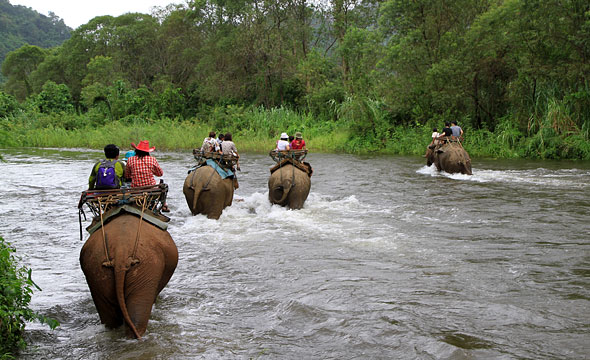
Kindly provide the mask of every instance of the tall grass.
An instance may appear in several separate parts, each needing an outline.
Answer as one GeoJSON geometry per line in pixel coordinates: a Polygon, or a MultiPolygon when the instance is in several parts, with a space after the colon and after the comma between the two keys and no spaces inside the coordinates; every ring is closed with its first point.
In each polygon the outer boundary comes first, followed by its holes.
{"type": "MultiPolygon", "coordinates": [[[[328,120],[319,119],[308,113],[303,114],[286,108],[273,108],[232,106],[218,107],[201,112],[197,117],[187,120],[165,119],[156,121],[132,116],[100,125],[86,115],[21,113],[0,120],[0,146],[67,147],[103,148],[105,144],[114,143],[125,149],[141,140],[149,140],[151,144],[162,150],[189,150],[201,146],[203,140],[211,130],[221,133],[231,132],[239,152],[266,152],[275,147],[275,143],[282,131],[291,134],[301,131],[310,151],[364,154],[387,154],[422,155],[430,141],[432,125],[395,126],[392,117],[379,101],[360,98],[350,98],[335,110],[336,118],[328,120]]],[[[466,128],[464,146],[472,157],[513,158],[523,157],[534,158],[557,158],[590,159],[590,146],[587,133],[590,129],[584,124],[580,132],[572,120],[571,111],[563,102],[548,101],[545,112],[532,116],[527,131],[520,131],[516,121],[509,116],[500,119],[494,132],[483,129],[477,130],[466,128]]]]}

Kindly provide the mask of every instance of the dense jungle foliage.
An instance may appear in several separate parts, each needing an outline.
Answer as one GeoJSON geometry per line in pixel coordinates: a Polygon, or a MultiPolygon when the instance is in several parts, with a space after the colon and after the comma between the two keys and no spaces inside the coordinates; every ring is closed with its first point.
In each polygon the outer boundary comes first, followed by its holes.
{"type": "MultiPolygon", "coordinates": [[[[24,6],[10,4],[9,0],[0,0],[0,66],[8,53],[17,49],[26,44],[35,45],[44,48],[49,48],[61,45],[66,40],[70,37],[70,28],[66,26],[62,19],[53,13],[46,16],[24,6]]],[[[4,82],[5,78],[0,74],[0,83],[4,82]]]]}
{"type": "Polygon", "coordinates": [[[124,145],[150,133],[159,138],[161,149],[197,146],[209,129],[232,131],[239,148],[242,141],[251,142],[246,149],[262,148],[283,131],[302,131],[311,148],[333,151],[421,154],[434,127],[441,128],[445,121],[457,120],[465,131],[465,147],[474,156],[590,159],[590,3],[586,0],[353,0],[307,1],[197,0],[154,10],[151,15],[131,13],[116,17],[100,16],[74,30],[63,44],[47,50],[28,44],[9,54],[1,69],[7,80],[0,98],[0,125],[5,145],[49,146],[59,144],[100,147],[112,137],[124,145]]]}
{"type": "Polygon", "coordinates": [[[40,290],[31,279],[31,270],[24,267],[18,267],[18,260],[14,255],[15,250],[0,236],[0,359],[12,359],[18,351],[26,346],[23,336],[26,321],[38,320],[49,325],[52,329],[60,324],[55,320],[36,313],[28,307],[29,305],[34,287],[40,290]]]}

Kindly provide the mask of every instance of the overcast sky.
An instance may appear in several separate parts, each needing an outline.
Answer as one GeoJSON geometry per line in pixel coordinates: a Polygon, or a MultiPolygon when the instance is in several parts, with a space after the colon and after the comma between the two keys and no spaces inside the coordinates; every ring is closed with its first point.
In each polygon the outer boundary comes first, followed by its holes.
{"type": "Polygon", "coordinates": [[[13,5],[21,5],[32,8],[41,14],[46,15],[51,11],[64,20],[65,24],[74,29],[81,25],[86,23],[93,18],[97,16],[106,15],[118,16],[130,12],[151,13],[151,8],[155,6],[164,7],[171,3],[178,4],[184,4],[185,0],[95,0],[91,1],[85,0],[7,0],[13,5]]]}

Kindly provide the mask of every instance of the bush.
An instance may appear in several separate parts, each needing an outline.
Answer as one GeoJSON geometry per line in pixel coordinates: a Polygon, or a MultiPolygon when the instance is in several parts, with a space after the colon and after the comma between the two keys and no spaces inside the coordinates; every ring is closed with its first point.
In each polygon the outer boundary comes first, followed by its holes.
{"type": "Polygon", "coordinates": [[[35,102],[41,113],[52,113],[56,112],[60,113],[65,112],[73,112],[74,108],[69,88],[64,84],[57,84],[52,81],[49,81],[44,84],[41,92],[36,97],[35,102]]]}
{"type": "Polygon", "coordinates": [[[13,255],[14,249],[0,237],[0,348],[0,358],[4,359],[12,357],[18,349],[22,349],[26,347],[26,343],[23,337],[26,321],[38,320],[48,325],[52,330],[60,324],[57,321],[36,313],[28,307],[32,297],[33,287],[40,289],[31,279],[31,270],[24,267],[17,267],[17,260],[13,255]]]}
{"type": "Polygon", "coordinates": [[[0,118],[3,118],[8,116],[12,114],[17,111],[20,107],[16,99],[12,96],[1,91],[0,92],[0,118]]]}

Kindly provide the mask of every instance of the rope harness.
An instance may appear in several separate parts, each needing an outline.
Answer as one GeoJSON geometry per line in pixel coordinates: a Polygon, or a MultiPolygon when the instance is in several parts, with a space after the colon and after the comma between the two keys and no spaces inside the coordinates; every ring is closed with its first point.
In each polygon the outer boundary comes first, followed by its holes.
{"type": "Polygon", "coordinates": [[[107,237],[104,228],[105,221],[104,216],[106,212],[114,209],[119,206],[133,204],[141,208],[141,214],[136,235],[131,265],[137,264],[139,261],[136,256],[145,211],[148,210],[158,214],[166,200],[168,185],[162,182],[158,185],[133,188],[125,188],[110,190],[89,190],[82,192],[78,206],[79,210],[80,230],[80,236],[82,241],[82,226],[81,219],[82,215],[86,216],[83,210],[83,205],[86,204],[94,216],[95,221],[100,219],[103,245],[106,259],[103,263],[103,266],[110,267],[114,266],[108,251],[107,237]]]}

